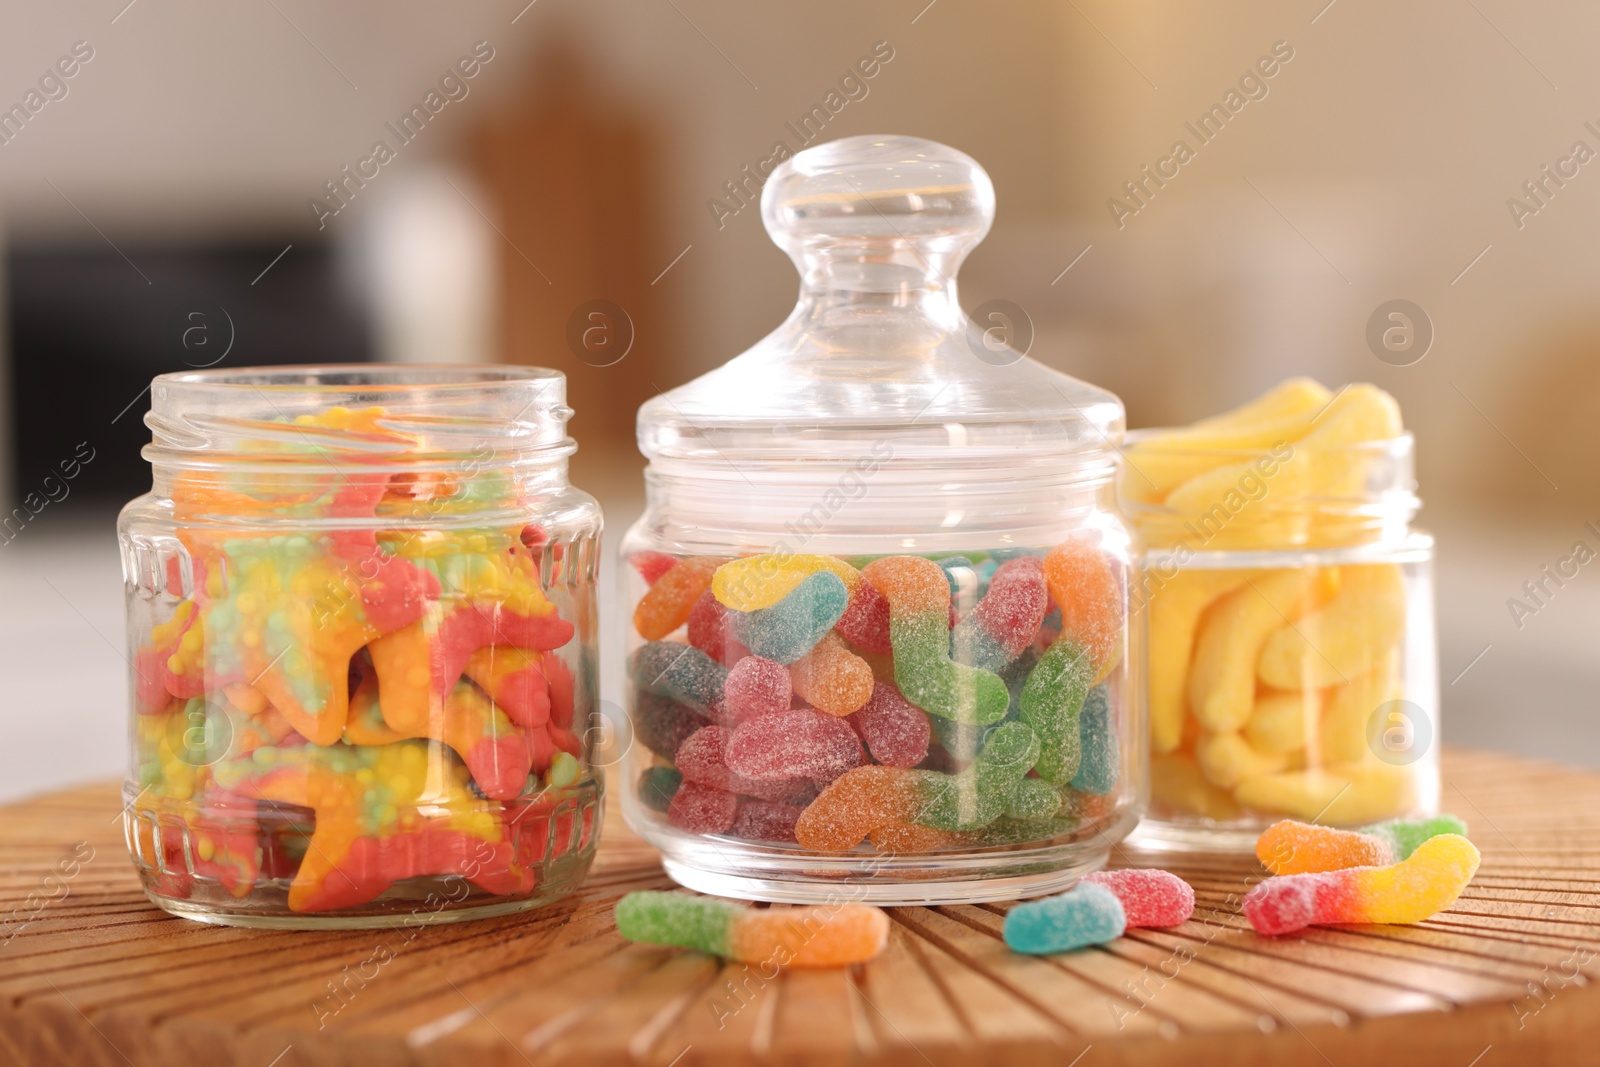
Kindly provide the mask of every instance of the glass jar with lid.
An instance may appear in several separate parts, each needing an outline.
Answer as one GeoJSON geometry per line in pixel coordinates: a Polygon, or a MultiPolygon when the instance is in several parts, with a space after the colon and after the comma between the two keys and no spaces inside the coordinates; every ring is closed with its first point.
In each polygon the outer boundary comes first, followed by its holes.
{"type": "Polygon", "coordinates": [[[209,922],[280,927],[381,925],[449,920],[528,908],[574,889],[589,866],[600,827],[600,784],[590,762],[589,721],[595,700],[596,572],[601,516],[595,501],[568,483],[565,380],[558,371],[516,367],[334,366],[211,371],[160,376],[152,383],[152,491],[128,504],[120,518],[132,688],[132,765],[123,800],[127,841],[148,896],[169,912],[209,922]]]}
{"type": "Polygon", "coordinates": [[[1137,837],[1143,844],[1250,850],[1267,824],[1285,818],[1349,828],[1436,813],[1439,795],[1439,695],[1432,581],[1433,539],[1411,525],[1419,506],[1413,469],[1414,443],[1392,398],[1372,385],[1354,384],[1334,392],[1309,379],[1290,379],[1248,405],[1189,427],[1131,433],[1123,452],[1120,500],[1140,539],[1144,564],[1131,597],[1134,613],[1147,616],[1151,807],[1137,837]]]}
{"type": "Polygon", "coordinates": [[[884,903],[999,899],[1060,888],[1097,865],[1140,817],[1145,751],[1138,642],[1128,623],[1130,538],[1114,507],[1112,478],[1125,413],[1115,395],[1047,368],[980,331],[957,304],[955,271],[992,224],[994,188],[976,161],[944,145],[906,137],[851,137],[807,150],[778,166],[762,191],[763,222],[801,273],[800,301],[787,320],[745,354],[640,408],[637,435],[648,462],[646,511],[621,544],[630,726],[623,811],[682,885],[722,895],[779,901],[816,901],[848,884],[855,898],[884,903]]]}

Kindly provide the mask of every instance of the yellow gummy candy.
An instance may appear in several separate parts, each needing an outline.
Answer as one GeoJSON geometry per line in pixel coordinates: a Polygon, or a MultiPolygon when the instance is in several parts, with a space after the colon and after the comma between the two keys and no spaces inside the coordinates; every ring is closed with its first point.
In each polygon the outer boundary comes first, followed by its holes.
{"type": "Polygon", "coordinates": [[[1135,498],[1160,500],[1178,486],[1237,457],[1228,453],[1264,452],[1277,443],[1297,440],[1311,428],[1311,419],[1328,403],[1329,390],[1309,378],[1288,379],[1262,396],[1228,412],[1169,432],[1156,434],[1129,447],[1127,457],[1134,472],[1126,477],[1124,483],[1135,488],[1135,498]]]}
{"type": "Polygon", "coordinates": [[[1240,816],[1240,808],[1231,795],[1208,782],[1195,761],[1187,755],[1174,754],[1153,757],[1151,761],[1151,797],[1153,806],[1159,809],[1190,813],[1218,821],[1227,821],[1240,816]]]}
{"type": "Polygon", "coordinates": [[[1186,570],[1151,592],[1148,604],[1148,662],[1150,725],[1153,751],[1159,755],[1176,750],[1181,740],[1184,711],[1184,687],[1194,643],[1197,623],[1202,612],[1220,596],[1240,586],[1252,572],[1228,570],[1186,570]]]}
{"type": "Polygon", "coordinates": [[[1204,538],[1207,549],[1273,547],[1304,543],[1310,524],[1310,511],[1303,500],[1311,487],[1311,470],[1305,463],[1279,462],[1277,453],[1216,467],[1178,486],[1165,500],[1174,522],[1181,521],[1204,538]]]}
{"type": "Polygon", "coordinates": [[[1287,767],[1288,757],[1285,753],[1257,751],[1240,733],[1203,733],[1195,746],[1195,759],[1208,781],[1222,789],[1232,789],[1244,780],[1278,773],[1287,767]]]}
{"type": "Polygon", "coordinates": [[[1322,759],[1331,762],[1360,762],[1371,755],[1368,745],[1367,729],[1370,718],[1378,708],[1399,697],[1394,652],[1382,657],[1372,670],[1351,678],[1349,682],[1332,687],[1319,725],[1318,737],[1322,759]]]}
{"type": "Polygon", "coordinates": [[[734,561],[717,568],[711,587],[714,596],[724,607],[743,612],[759,610],[776,604],[808,577],[824,569],[836,574],[853,595],[861,580],[859,572],[843,561],[830,556],[815,555],[763,554],[734,561]]]}
{"type": "Polygon", "coordinates": [[[1313,585],[1315,570],[1303,568],[1276,571],[1248,580],[1244,586],[1220,599],[1206,614],[1197,637],[1189,688],[1190,706],[1201,725],[1216,733],[1237,731],[1247,723],[1254,705],[1256,668],[1262,644],[1275,630],[1304,613],[1313,585]]]}
{"type": "Polygon", "coordinates": [[[1256,673],[1262,683],[1279,689],[1316,688],[1342,683],[1373,669],[1403,637],[1406,611],[1405,591],[1399,568],[1394,565],[1364,565],[1341,568],[1339,590],[1331,602],[1290,625],[1280,626],[1262,646],[1256,673]]]}
{"type": "Polygon", "coordinates": [[[1467,838],[1454,834],[1440,834],[1426,840],[1404,861],[1385,867],[1358,868],[1355,875],[1359,896],[1360,922],[1402,924],[1421,922],[1448,908],[1454,903],[1476,872],[1480,861],[1480,852],[1467,838]]]}
{"type": "Polygon", "coordinates": [[[1244,730],[1245,737],[1253,747],[1264,752],[1290,753],[1305,747],[1319,720],[1323,699],[1321,691],[1313,690],[1302,692],[1269,691],[1259,694],[1244,730]]]}
{"type": "Polygon", "coordinates": [[[1412,807],[1412,779],[1407,768],[1380,763],[1364,764],[1346,763],[1246,779],[1239,784],[1234,795],[1240,804],[1256,809],[1331,825],[1365,824],[1402,815],[1412,807]]]}

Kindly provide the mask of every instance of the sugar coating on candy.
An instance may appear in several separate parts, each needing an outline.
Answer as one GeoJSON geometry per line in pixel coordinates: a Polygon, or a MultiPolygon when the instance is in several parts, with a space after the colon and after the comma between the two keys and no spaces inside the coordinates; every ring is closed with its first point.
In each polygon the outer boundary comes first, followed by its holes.
{"type": "Polygon", "coordinates": [[[661,640],[686,623],[695,604],[709,589],[713,574],[723,560],[699,557],[683,558],[665,571],[636,604],[634,615],[635,630],[647,641],[661,640]]]}
{"type": "Polygon", "coordinates": [[[827,555],[796,555],[771,553],[728,562],[718,569],[712,584],[713,593],[722,604],[736,612],[754,612],[777,604],[807,580],[819,573],[831,573],[840,579],[849,591],[854,591],[860,581],[859,573],[845,561],[827,555]]]}
{"type": "Polygon", "coordinates": [[[860,657],[852,653],[836,633],[826,633],[809,652],[797,659],[790,668],[794,692],[813,707],[830,715],[845,716],[860,710],[871,698],[875,680],[870,666],[860,657]]]}
{"type": "Polygon", "coordinates": [[[1083,880],[1064,894],[1014,905],[1007,913],[1003,925],[1003,938],[1008,947],[1019,953],[1039,955],[1057,953],[1110,942],[1123,934],[1127,925],[1124,910],[1116,895],[1108,887],[1083,880]]]}
{"type": "Polygon", "coordinates": [[[931,733],[928,717],[903,697],[891,682],[877,681],[867,704],[849,717],[849,721],[866,746],[873,759],[882,764],[905,768],[915,767],[927,757],[931,733]]]}
{"type": "Polygon", "coordinates": [[[858,648],[881,655],[892,654],[890,638],[890,609],[888,600],[869,582],[862,581],[858,584],[845,611],[836,624],[837,631],[858,648]]]}
{"type": "Polygon", "coordinates": [[[823,570],[808,576],[776,604],[753,611],[730,613],[735,636],[753,653],[786,664],[792,663],[808,652],[832,629],[848,605],[849,593],[845,584],[834,572],[823,570]]]}
{"type": "Polygon", "coordinates": [[[1103,682],[1089,691],[1078,717],[1081,754],[1078,769],[1069,782],[1073,788],[1082,792],[1100,795],[1110,794],[1117,783],[1120,770],[1120,748],[1117,737],[1115,716],[1111,705],[1109,684],[1103,682]]]}
{"type": "Polygon", "coordinates": [[[807,808],[795,826],[798,844],[815,851],[840,852],[852,850],[878,828],[914,819],[923,809],[927,785],[935,773],[890,767],[867,765],[848,771],[832,782],[807,808]]]}
{"type": "Polygon", "coordinates": [[[693,709],[670,698],[646,692],[639,692],[632,717],[632,724],[635,736],[650,751],[669,759],[674,758],[684,740],[707,724],[707,720],[693,709]]]}
{"type": "Polygon", "coordinates": [[[667,814],[673,825],[688,832],[706,834],[723,834],[731,828],[736,818],[739,804],[737,796],[725,790],[686,780],[680,786],[670,801],[667,814]]]}
{"type": "Polygon", "coordinates": [[[1451,906],[1475,874],[1480,858],[1478,850],[1463,836],[1445,833],[1423,841],[1408,859],[1388,866],[1349,868],[1335,871],[1274,876],[1256,884],[1243,901],[1244,914],[1258,934],[1271,935],[1291,933],[1311,925],[1334,923],[1370,923],[1409,924],[1423,921],[1451,906]]]}
{"type": "Polygon", "coordinates": [[[865,753],[852,727],[842,719],[813,710],[792,710],[748,720],[733,731],[726,748],[727,765],[738,775],[759,780],[805,777],[818,782],[830,782],[841,774],[865,763],[865,753]]]}
{"type": "Polygon", "coordinates": [[[1380,836],[1282,819],[1265,829],[1258,838],[1255,851],[1260,862],[1275,875],[1283,875],[1332,871],[1355,867],[1386,866],[1398,860],[1389,841],[1380,836]]]}
{"type": "Polygon", "coordinates": [[[914,820],[924,825],[946,830],[973,830],[982,828],[1001,816],[1016,790],[1018,782],[1039,757],[1040,745],[1031,728],[1019,721],[1001,725],[992,731],[974,763],[956,775],[934,775],[930,778],[928,802],[914,820]]]}
{"type": "Polygon", "coordinates": [[[828,907],[748,909],[733,921],[729,935],[732,958],[746,963],[770,963],[793,968],[841,967],[866,962],[877,956],[887,944],[890,924],[887,914],[878,908],[855,903],[828,907]]]}
{"type": "Polygon", "coordinates": [[[629,562],[641,576],[648,585],[654,585],[659,578],[679,562],[677,558],[669,554],[656,551],[646,550],[634,553],[629,558],[629,562]]]}
{"type": "Polygon", "coordinates": [[[970,835],[933,828],[913,823],[897,822],[874,829],[869,836],[873,845],[879,852],[888,854],[907,853],[921,853],[959,847],[970,842],[970,835]]]}
{"type": "Polygon", "coordinates": [[[730,956],[729,931],[734,920],[746,910],[742,905],[714,898],[689,896],[681,893],[647,891],[629,893],[620,899],[614,908],[614,918],[619,934],[629,941],[694,949],[723,957],[730,956]]]}
{"type": "Polygon", "coordinates": [[[782,664],[757,656],[747,656],[736,663],[725,678],[720,718],[724,725],[735,726],[751,718],[778,713],[789,710],[794,694],[790,669],[782,664]]]}
{"type": "Polygon", "coordinates": [[[1127,927],[1168,927],[1180,925],[1191,918],[1194,910],[1194,889],[1185,880],[1167,871],[1156,869],[1118,869],[1095,872],[1084,876],[1082,881],[1103,886],[1114,893],[1123,907],[1127,927]]]}
{"type": "Polygon", "coordinates": [[[1019,557],[1000,565],[989,584],[988,590],[969,616],[957,625],[952,636],[957,661],[999,672],[1035,640],[1049,603],[1049,596],[1042,572],[1042,561],[1037,557],[1019,557]]]}
{"type": "Polygon", "coordinates": [[[739,795],[756,797],[771,801],[791,802],[810,793],[812,786],[808,776],[772,775],[762,779],[749,778],[732,770],[727,760],[733,731],[721,726],[707,725],[698,730],[681,744],[676,755],[676,766],[686,780],[739,795]]]}
{"type": "Polygon", "coordinates": [[[1468,828],[1464,821],[1452,814],[1443,814],[1429,818],[1412,820],[1396,819],[1366,827],[1360,832],[1385,839],[1390,845],[1396,860],[1405,860],[1425,841],[1432,837],[1447,833],[1468,837],[1468,828]]]}
{"type": "Polygon", "coordinates": [[[658,641],[641,646],[630,655],[627,666],[629,678],[648,692],[672,698],[701,710],[707,709],[722,698],[727,669],[693,646],[674,642],[658,641]]]}
{"type": "Polygon", "coordinates": [[[1035,777],[1023,777],[1016,780],[1004,803],[1004,815],[1008,818],[1020,820],[1031,820],[1049,818],[1056,815],[1062,804],[1062,796],[1058,789],[1042,779],[1035,777]]]}
{"type": "Polygon", "coordinates": [[[684,780],[681,772],[671,767],[655,766],[644,769],[639,778],[637,789],[641,801],[650,809],[662,813],[666,812],[673,797],[684,780]]]}
{"type": "Polygon", "coordinates": [[[735,821],[728,832],[730,836],[748,840],[793,843],[795,839],[795,824],[805,809],[802,805],[779,803],[755,800],[741,802],[735,821]]]}
{"type": "Polygon", "coordinates": [[[751,652],[734,637],[729,611],[717,601],[714,595],[708,590],[695,603],[687,620],[687,638],[689,643],[723,665],[731,667],[751,652]]]}
{"type": "Polygon", "coordinates": [[[1032,726],[1041,743],[1041,754],[1036,769],[1040,777],[1059,785],[1067,785],[1077,772],[1081,759],[1081,738],[1077,719],[1093,676],[1093,663],[1086,651],[1072,640],[1063,637],[1052,644],[1029,674],[1019,700],[1022,720],[1032,726]]]}
{"type": "Polygon", "coordinates": [[[1010,698],[1004,684],[995,673],[955,663],[950,659],[948,623],[949,587],[942,569],[930,560],[909,556],[891,556],[874,561],[863,570],[862,577],[876,587],[889,602],[891,611],[890,635],[894,653],[895,682],[904,696],[923,711],[961,722],[980,724],[998,721],[1006,714],[1010,698]]]}
{"type": "Polygon", "coordinates": [[[1119,656],[1126,626],[1126,595],[1120,567],[1113,558],[1098,547],[1082,540],[1069,539],[1050,551],[1043,560],[1042,571],[1053,601],[1062,614],[1062,637],[1074,640],[1088,652],[1098,677],[1110,668],[1119,656]]]}

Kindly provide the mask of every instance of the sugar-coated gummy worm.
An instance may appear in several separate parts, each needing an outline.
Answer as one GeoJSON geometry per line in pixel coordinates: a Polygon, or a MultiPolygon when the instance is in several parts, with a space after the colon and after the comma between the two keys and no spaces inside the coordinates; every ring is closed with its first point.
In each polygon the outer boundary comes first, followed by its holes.
{"type": "Polygon", "coordinates": [[[1267,828],[1258,839],[1255,852],[1262,864],[1276,875],[1324,872],[1364,866],[1384,866],[1407,859],[1426,839],[1446,833],[1467,836],[1467,827],[1463,821],[1451,814],[1416,820],[1395,820],[1352,831],[1287,820],[1280,821],[1267,828]]]}
{"type": "Polygon", "coordinates": [[[903,695],[923,711],[959,722],[977,724],[997,722],[1007,713],[1009,693],[997,674],[954,662],[950,657],[949,621],[949,586],[943,570],[931,560],[909,556],[892,556],[873,561],[861,573],[882,595],[890,605],[890,632],[894,655],[895,682],[903,695]]]}
{"type": "Polygon", "coordinates": [[[775,605],[806,580],[818,573],[827,572],[839,577],[849,591],[854,591],[860,581],[860,574],[847,563],[832,556],[765,554],[728,562],[718,567],[711,588],[717,600],[731,610],[749,613],[775,605]]]}
{"type": "Polygon", "coordinates": [[[1057,953],[1110,942],[1123,934],[1127,925],[1125,911],[1116,894],[1105,886],[1083,880],[1067,892],[1039,900],[1018,903],[1007,912],[1003,926],[1003,938],[1008,947],[1019,953],[1038,955],[1057,953]]]}
{"type": "Polygon", "coordinates": [[[749,612],[730,612],[730,620],[734,636],[754,654],[785,664],[793,664],[817,646],[843,615],[849,600],[848,588],[835,572],[821,570],[805,578],[777,603],[749,612]]]}
{"type": "Polygon", "coordinates": [[[626,894],[615,906],[615,919],[619,933],[630,941],[695,949],[738,962],[798,968],[840,967],[870,961],[887,945],[889,918],[880,908],[854,904],[800,908],[755,909],[725,901],[669,892],[644,891],[626,894]]]}
{"type": "Polygon", "coordinates": [[[1099,871],[1084,876],[1083,881],[1103,886],[1114,893],[1123,907],[1128,928],[1177,926],[1190,920],[1194,909],[1194,890],[1185,880],[1169,872],[1158,869],[1117,869],[1099,871]]]}
{"type": "Polygon", "coordinates": [[[1095,672],[1092,658],[1082,646],[1063,636],[1052,645],[1029,674],[1019,700],[1022,720],[1033,729],[1042,746],[1036,769],[1040,777],[1055,784],[1066,785],[1077,773],[1081,759],[1081,738],[1078,717],[1095,672]]]}
{"type": "Polygon", "coordinates": [[[1245,898],[1242,910],[1256,932],[1270,936],[1290,933],[1316,924],[1359,923],[1411,924],[1421,922],[1450,907],[1474,875],[1481,859],[1478,850],[1463,836],[1444,833],[1422,842],[1408,859],[1388,866],[1365,866],[1325,872],[1275,876],[1258,883],[1245,898]]]}

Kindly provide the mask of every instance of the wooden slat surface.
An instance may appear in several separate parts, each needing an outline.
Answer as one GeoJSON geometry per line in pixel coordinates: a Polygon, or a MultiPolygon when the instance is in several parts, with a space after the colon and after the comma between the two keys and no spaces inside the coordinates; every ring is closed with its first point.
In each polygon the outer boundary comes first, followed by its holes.
{"type": "Polygon", "coordinates": [[[1453,910],[1417,927],[1345,927],[1272,941],[1254,935],[1238,913],[1237,900],[1264,872],[1246,857],[1115,852],[1116,866],[1167,866],[1197,888],[1197,917],[1181,929],[1136,931],[1110,946],[1046,959],[1011,955],[998,938],[1007,904],[893,910],[892,942],[880,960],[852,970],[785,973],[776,980],[699,954],[624,944],[609,920],[615,898],[633,888],[669,888],[652,851],[611,817],[593,874],[577,897],[529,915],[406,930],[323,933],[251,931],[205,926],[166,916],[144,900],[122,846],[115,786],[79,788],[0,809],[0,1063],[154,1067],[166,1064],[312,1065],[633,1063],[666,1066],[700,1063],[1041,1064],[1303,1064],[1492,1067],[1499,1064],[1600,1062],[1600,867],[1600,775],[1477,752],[1450,751],[1445,756],[1445,806],[1468,819],[1485,859],[1477,877],[1453,910]],[[94,853],[41,907],[26,903],[63,858],[94,853]],[[382,947],[395,954],[365,983],[343,979],[382,947]]]}

